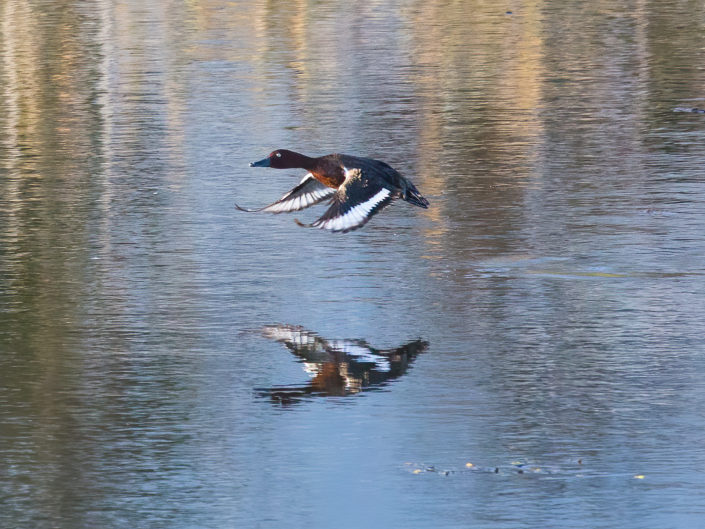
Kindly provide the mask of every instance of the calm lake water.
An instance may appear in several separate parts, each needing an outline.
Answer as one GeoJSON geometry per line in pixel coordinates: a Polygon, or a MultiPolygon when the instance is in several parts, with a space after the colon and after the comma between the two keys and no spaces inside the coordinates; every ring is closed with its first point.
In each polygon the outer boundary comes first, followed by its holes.
{"type": "Polygon", "coordinates": [[[2,528],[358,528],[696,528],[705,518],[705,115],[673,109],[705,106],[705,8],[698,2],[437,2],[94,1],[4,0],[0,5],[0,522],[2,528]],[[324,206],[288,215],[245,214],[233,207],[267,205],[297,183],[303,172],[248,168],[277,147],[316,155],[341,152],[382,158],[412,179],[432,204],[427,211],[396,202],[359,231],[343,235],[297,227],[294,217],[310,223],[324,206]]]}

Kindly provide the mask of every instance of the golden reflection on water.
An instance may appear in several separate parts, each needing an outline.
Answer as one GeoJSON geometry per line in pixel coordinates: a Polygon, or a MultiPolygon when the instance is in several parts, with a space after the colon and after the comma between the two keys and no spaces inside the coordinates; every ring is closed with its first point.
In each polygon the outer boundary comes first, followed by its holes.
{"type": "MultiPolygon", "coordinates": [[[[73,184],[90,187],[102,207],[103,243],[110,245],[111,211],[125,172],[140,173],[139,167],[124,167],[119,161],[128,151],[149,158],[159,151],[159,163],[168,168],[158,178],[177,188],[187,183],[185,152],[189,141],[185,115],[202,96],[187,79],[195,67],[214,61],[228,62],[232,72],[227,76],[244,107],[256,108],[257,123],[239,123],[239,128],[283,128],[294,132],[288,136],[319,154],[335,149],[385,158],[411,177],[435,206],[413,214],[420,218],[427,259],[466,259],[469,239],[494,238],[491,247],[472,251],[500,254],[512,249],[512,234],[541,215],[542,199],[535,194],[565,180],[567,191],[605,155],[613,162],[598,186],[619,189],[625,174],[638,180],[647,169],[640,158],[655,116],[650,101],[696,93],[702,76],[696,68],[687,69],[673,86],[672,72],[686,61],[688,47],[700,48],[704,37],[667,10],[653,10],[642,0],[623,10],[606,1],[588,6],[571,2],[556,7],[537,1],[508,12],[491,2],[379,2],[360,4],[190,1],[184,4],[98,1],[95,8],[68,3],[53,12],[44,4],[8,0],[0,6],[2,165],[13,177],[4,182],[8,229],[20,237],[23,211],[49,218],[61,207],[81,208],[73,203],[73,184]],[[586,19],[601,26],[600,32],[581,31],[586,19]],[[634,97],[633,85],[644,86],[634,97]]],[[[64,246],[81,246],[78,241],[63,241],[64,246]]]]}
{"type": "MultiPolygon", "coordinates": [[[[413,14],[414,42],[414,60],[422,73],[414,79],[422,96],[419,153],[419,165],[423,188],[438,197],[455,190],[448,180],[473,180],[484,177],[483,160],[510,159],[513,165],[511,187],[522,187],[521,179],[529,176],[536,156],[536,146],[542,134],[542,124],[537,115],[541,94],[541,60],[542,56],[541,13],[536,4],[523,9],[520,17],[497,10],[496,6],[479,3],[471,8],[473,14],[464,25],[455,22],[469,7],[464,4],[442,4],[426,3],[413,14]],[[472,115],[488,111],[487,119],[474,125],[472,115]]],[[[430,258],[437,259],[443,258],[447,232],[456,228],[448,223],[449,211],[442,208],[430,208],[425,214],[432,222],[424,230],[430,258]]]]}

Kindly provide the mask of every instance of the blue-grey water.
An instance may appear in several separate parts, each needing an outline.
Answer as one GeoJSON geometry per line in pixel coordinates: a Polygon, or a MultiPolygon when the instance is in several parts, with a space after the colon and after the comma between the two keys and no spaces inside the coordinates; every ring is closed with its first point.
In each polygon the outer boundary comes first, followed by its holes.
{"type": "Polygon", "coordinates": [[[705,515],[705,116],[681,109],[705,108],[705,8],[698,2],[422,2],[265,1],[3,0],[0,4],[0,527],[7,528],[396,528],[699,528],[705,515]],[[341,152],[383,159],[410,177],[432,204],[428,211],[396,202],[359,231],[343,235],[297,227],[294,217],[310,223],[324,206],[288,215],[245,214],[233,205],[260,206],[277,199],[303,176],[302,172],[248,168],[276,147],[316,155],[341,152]]]}

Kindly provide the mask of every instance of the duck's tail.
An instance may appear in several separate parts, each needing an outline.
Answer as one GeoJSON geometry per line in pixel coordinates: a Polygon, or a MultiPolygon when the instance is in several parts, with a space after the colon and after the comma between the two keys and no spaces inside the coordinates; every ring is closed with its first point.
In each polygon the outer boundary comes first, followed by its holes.
{"type": "Polygon", "coordinates": [[[411,182],[407,181],[407,186],[403,198],[406,201],[416,206],[421,207],[425,209],[428,208],[429,204],[428,200],[422,196],[416,187],[411,182]]]}

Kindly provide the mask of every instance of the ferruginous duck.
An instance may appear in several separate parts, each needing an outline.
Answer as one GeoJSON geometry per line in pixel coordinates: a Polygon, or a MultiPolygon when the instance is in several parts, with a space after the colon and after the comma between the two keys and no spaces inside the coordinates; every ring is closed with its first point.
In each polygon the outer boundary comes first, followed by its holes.
{"type": "Polygon", "coordinates": [[[315,158],[285,149],[278,149],[260,161],[250,163],[250,167],[268,167],[280,169],[299,168],[309,171],[300,183],[273,204],[257,209],[248,209],[235,205],[238,210],[250,212],[262,211],[274,213],[298,211],[328,199],[330,206],[322,216],[309,225],[296,221],[300,225],[306,227],[317,227],[335,232],[348,232],[361,227],[374,215],[394,200],[400,198],[416,206],[427,208],[429,203],[419,192],[412,182],[402,176],[386,163],[369,158],[340,154],[331,154],[315,158]]]}

